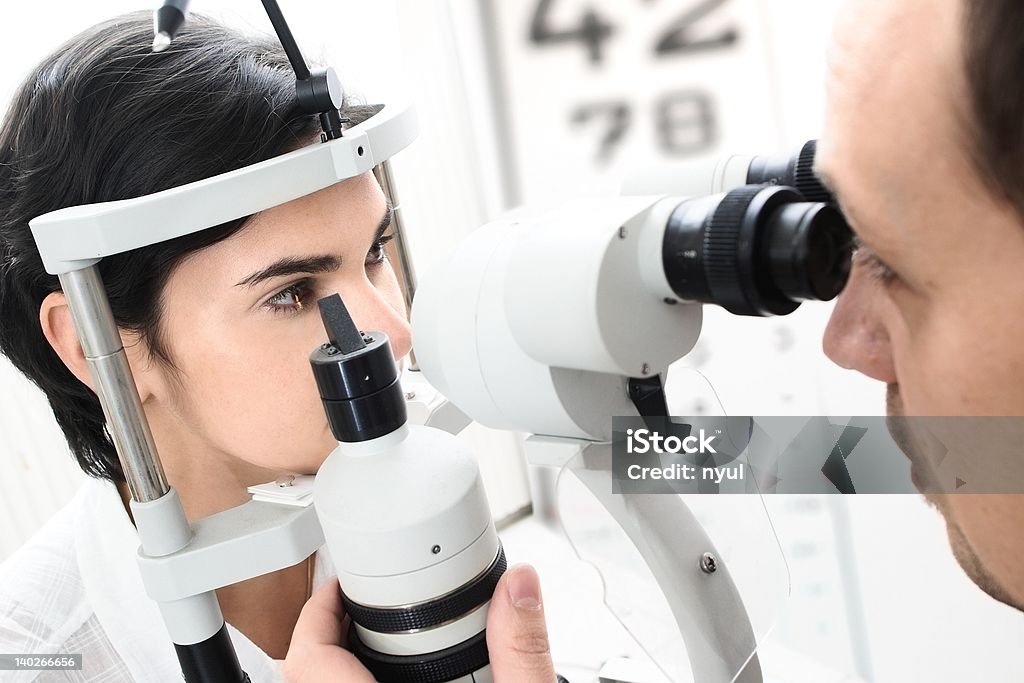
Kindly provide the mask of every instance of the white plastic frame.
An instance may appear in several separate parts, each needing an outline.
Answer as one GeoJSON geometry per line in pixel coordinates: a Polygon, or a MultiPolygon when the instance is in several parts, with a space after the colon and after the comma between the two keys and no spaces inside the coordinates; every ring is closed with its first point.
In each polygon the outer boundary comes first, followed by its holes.
{"type": "Polygon", "coordinates": [[[346,130],[344,137],[312,145],[247,167],[138,198],[64,208],[32,219],[30,226],[46,271],[57,276],[92,266],[105,257],[181,237],[286,203],[369,171],[406,147],[416,138],[418,131],[415,109],[411,104],[386,104],[383,109],[365,121],[346,130]]]}

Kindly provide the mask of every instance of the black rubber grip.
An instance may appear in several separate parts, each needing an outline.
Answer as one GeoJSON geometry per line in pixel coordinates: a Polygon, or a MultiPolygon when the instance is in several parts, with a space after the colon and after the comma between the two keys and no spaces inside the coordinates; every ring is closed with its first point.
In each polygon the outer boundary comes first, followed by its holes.
{"type": "Polygon", "coordinates": [[[794,186],[804,197],[806,201],[813,203],[825,203],[838,208],[836,200],[830,191],[826,188],[817,175],[814,170],[817,151],[817,140],[812,140],[805,144],[798,156],[794,174],[794,186]]]}
{"type": "Polygon", "coordinates": [[[489,658],[486,641],[486,631],[482,631],[468,640],[439,651],[417,655],[393,655],[378,652],[369,648],[359,640],[354,621],[350,626],[348,648],[370,672],[379,683],[440,683],[457,679],[481,669],[489,664],[489,658]]]}
{"type": "Polygon", "coordinates": [[[475,579],[443,597],[410,607],[392,608],[370,607],[352,601],[342,591],[342,598],[346,611],[353,621],[368,630],[380,633],[396,633],[427,629],[460,618],[490,600],[498,581],[507,568],[507,561],[500,542],[498,552],[489,569],[475,579]]]}
{"type": "Polygon", "coordinates": [[[744,291],[741,274],[740,243],[748,210],[754,200],[764,188],[760,186],[744,186],[728,193],[708,221],[704,238],[705,275],[709,289],[716,303],[737,314],[744,315],[754,312],[744,291]]]}

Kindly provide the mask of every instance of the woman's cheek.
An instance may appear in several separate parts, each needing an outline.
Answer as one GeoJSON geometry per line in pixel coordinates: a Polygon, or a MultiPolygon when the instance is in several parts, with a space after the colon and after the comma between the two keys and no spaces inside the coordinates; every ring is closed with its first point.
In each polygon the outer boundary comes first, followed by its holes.
{"type": "Polygon", "coordinates": [[[299,442],[304,441],[303,432],[309,432],[314,425],[322,425],[326,420],[321,407],[317,388],[305,356],[298,362],[267,364],[253,393],[254,412],[260,417],[250,426],[256,435],[279,435],[283,438],[292,438],[299,442]]]}

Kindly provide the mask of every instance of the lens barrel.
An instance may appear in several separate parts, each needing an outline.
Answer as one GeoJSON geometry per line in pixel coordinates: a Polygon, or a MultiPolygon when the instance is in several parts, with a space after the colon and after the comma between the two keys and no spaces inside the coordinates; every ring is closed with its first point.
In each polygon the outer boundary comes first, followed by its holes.
{"type": "Polygon", "coordinates": [[[459,629],[459,623],[472,624],[473,614],[489,602],[499,579],[508,568],[504,553],[499,544],[498,553],[491,564],[481,574],[450,593],[419,604],[389,607],[373,607],[360,604],[343,592],[343,604],[352,621],[348,635],[349,648],[366,668],[381,682],[400,681],[414,683],[436,683],[462,680],[490,680],[489,661],[485,631],[481,628],[459,629]],[[375,649],[367,642],[371,637],[387,644],[389,635],[397,645],[390,653],[375,649]],[[428,632],[441,627],[465,631],[465,635],[442,636],[431,639],[428,632]],[[401,644],[399,640],[404,636],[414,638],[418,635],[423,638],[421,642],[401,644]],[[445,645],[438,649],[438,643],[445,645]]]}
{"type": "Polygon", "coordinates": [[[824,203],[807,202],[801,193],[792,187],[758,185],[741,187],[724,195],[682,202],[672,213],[666,227],[663,245],[663,264],[669,284],[680,299],[720,305],[735,314],[746,316],[789,315],[805,300],[831,300],[841,292],[849,278],[853,247],[852,233],[843,216],[838,210],[824,203]]]}

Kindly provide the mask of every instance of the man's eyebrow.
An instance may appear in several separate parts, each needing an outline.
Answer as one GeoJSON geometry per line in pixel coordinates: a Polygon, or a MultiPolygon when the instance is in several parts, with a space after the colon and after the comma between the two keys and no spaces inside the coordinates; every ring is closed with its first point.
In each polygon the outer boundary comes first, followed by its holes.
{"type": "MultiPolygon", "coordinates": [[[[269,279],[298,274],[316,274],[336,271],[341,265],[341,259],[332,255],[298,257],[293,256],[283,258],[260,270],[249,274],[235,285],[251,287],[269,279]]],[[[393,213],[393,209],[390,201],[388,201],[384,214],[377,227],[373,242],[378,241],[391,224],[393,213]]]]}

